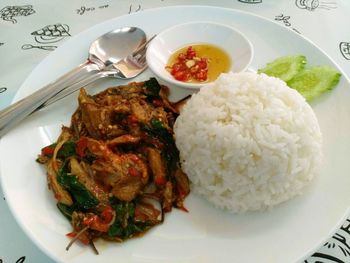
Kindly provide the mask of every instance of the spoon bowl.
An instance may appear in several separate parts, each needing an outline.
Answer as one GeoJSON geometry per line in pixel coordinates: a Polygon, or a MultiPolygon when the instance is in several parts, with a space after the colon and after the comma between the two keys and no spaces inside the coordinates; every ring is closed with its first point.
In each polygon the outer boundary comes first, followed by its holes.
{"type": "Polygon", "coordinates": [[[145,32],[141,29],[136,27],[124,27],[109,32],[103,35],[97,39],[91,44],[89,52],[89,60],[97,64],[101,64],[101,63],[105,66],[118,63],[136,50],[146,42],[146,36],[145,32]]]}
{"type": "Polygon", "coordinates": [[[154,36],[146,42],[137,49],[132,54],[121,60],[117,63],[111,64],[111,67],[106,67],[106,69],[99,71],[95,74],[92,74],[78,82],[71,85],[65,89],[55,96],[49,99],[38,108],[35,111],[39,110],[69,95],[75,91],[101,78],[107,78],[107,77],[126,80],[126,79],[130,79],[135,77],[142,73],[147,67],[145,55],[147,49],[147,45],[154,37],[154,36]]]}
{"type": "Polygon", "coordinates": [[[88,58],[85,62],[56,80],[19,101],[0,111],[0,138],[9,130],[32,113],[41,108],[50,100],[53,98],[61,97],[66,96],[64,92],[67,87],[73,86],[77,87],[77,83],[87,79],[92,81],[105,75],[100,73],[113,70],[113,73],[118,73],[120,70],[112,65],[116,65],[130,55],[144,46],[146,42],[146,36],[143,30],[135,27],[125,27],[108,32],[101,36],[92,43],[90,47],[88,58]]]}

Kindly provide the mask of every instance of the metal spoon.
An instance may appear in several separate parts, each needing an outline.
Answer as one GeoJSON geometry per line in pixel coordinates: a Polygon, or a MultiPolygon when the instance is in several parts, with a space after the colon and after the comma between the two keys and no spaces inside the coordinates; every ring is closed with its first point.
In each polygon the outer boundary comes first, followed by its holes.
{"type": "Polygon", "coordinates": [[[112,64],[111,67],[106,67],[106,69],[100,71],[87,77],[63,90],[55,96],[51,98],[44,103],[38,108],[35,111],[39,110],[67,96],[71,94],[75,91],[99,79],[108,77],[113,78],[120,79],[124,80],[133,78],[137,76],[143,72],[147,67],[146,58],[145,56],[147,48],[147,44],[155,37],[155,35],[149,39],[142,45],[130,55],[125,58],[117,63],[112,64]]]}
{"type": "Polygon", "coordinates": [[[69,86],[80,81],[91,74],[95,74],[110,67],[114,64],[117,64],[131,54],[146,42],[146,36],[143,30],[136,27],[125,27],[108,32],[100,37],[91,44],[87,61],[56,80],[21,100],[0,111],[0,137],[2,137],[7,131],[26,117],[48,100],[69,86]]]}

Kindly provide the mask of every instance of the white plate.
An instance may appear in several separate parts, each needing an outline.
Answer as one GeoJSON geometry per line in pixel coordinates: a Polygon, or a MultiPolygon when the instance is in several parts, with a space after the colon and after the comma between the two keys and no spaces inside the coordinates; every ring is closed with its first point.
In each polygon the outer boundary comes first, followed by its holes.
{"type": "MultiPolygon", "coordinates": [[[[186,201],[186,206],[191,212],[186,213],[175,210],[167,216],[164,224],[156,227],[141,238],[130,240],[123,244],[100,242],[96,244],[100,252],[99,256],[94,255],[90,247],[74,245],[69,252],[64,250],[69,240],[64,235],[72,229],[69,224],[56,208],[52,193],[47,190],[45,171],[34,161],[41,148],[55,140],[61,124],[69,124],[70,117],[77,105],[75,96],[71,96],[50,108],[32,116],[1,140],[0,161],[3,189],[8,203],[15,217],[23,229],[36,244],[56,261],[67,262],[249,262],[293,262],[306,255],[327,239],[348,213],[350,201],[350,160],[350,119],[348,115],[350,111],[350,97],[349,82],[344,75],[336,89],[312,105],[319,120],[324,137],[324,165],[321,173],[303,195],[285,203],[268,212],[233,215],[214,208],[205,201],[191,194],[186,201]]],[[[193,21],[208,20],[233,26],[243,32],[251,41],[256,52],[251,66],[254,70],[277,57],[289,54],[305,54],[310,64],[326,64],[337,67],[332,60],[313,44],[292,31],[275,23],[249,14],[222,8],[186,6],[155,9],[141,12],[117,18],[98,25],[72,38],[49,56],[32,72],[21,88],[16,99],[28,94],[83,61],[90,43],[97,37],[103,33],[122,26],[138,26],[144,29],[149,36],[178,23],[193,21]]],[[[120,84],[121,82],[103,81],[96,84],[100,89],[112,84],[120,84]]],[[[144,80],[151,75],[146,71],[138,80],[144,80]]]]}

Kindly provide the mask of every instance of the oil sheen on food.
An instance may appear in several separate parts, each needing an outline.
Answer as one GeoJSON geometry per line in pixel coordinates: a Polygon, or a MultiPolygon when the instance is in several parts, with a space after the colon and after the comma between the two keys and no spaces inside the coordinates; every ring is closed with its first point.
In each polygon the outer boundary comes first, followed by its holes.
{"type": "Polygon", "coordinates": [[[222,73],[227,73],[231,67],[231,63],[232,63],[231,59],[227,53],[221,48],[215,45],[204,43],[197,43],[195,44],[187,45],[173,53],[169,59],[167,66],[167,68],[171,70],[175,64],[180,62],[179,59],[181,54],[186,54],[191,46],[195,53],[194,61],[200,59],[204,59],[207,63],[207,75],[205,79],[199,79],[194,77],[190,77],[183,80],[182,81],[193,83],[197,83],[210,82],[214,81],[222,73]]]}

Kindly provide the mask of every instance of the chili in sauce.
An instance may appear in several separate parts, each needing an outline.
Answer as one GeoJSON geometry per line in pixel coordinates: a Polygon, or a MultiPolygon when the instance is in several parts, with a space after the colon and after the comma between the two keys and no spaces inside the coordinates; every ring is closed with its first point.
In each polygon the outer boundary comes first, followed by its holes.
{"type": "Polygon", "coordinates": [[[196,83],[206,82],[210,82],[216,79],[221,73],[228,72],[231,66],[231,62],[229,57],[227,53],[219,47],[209,44],[195,44],[180,49],[173,54],[170,58],[166,67],[166,68],[175,79],[180,81],[196,83]]]}

